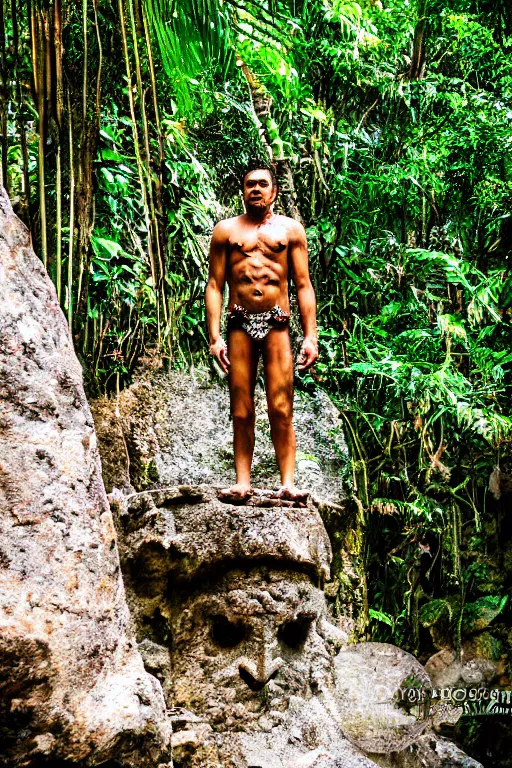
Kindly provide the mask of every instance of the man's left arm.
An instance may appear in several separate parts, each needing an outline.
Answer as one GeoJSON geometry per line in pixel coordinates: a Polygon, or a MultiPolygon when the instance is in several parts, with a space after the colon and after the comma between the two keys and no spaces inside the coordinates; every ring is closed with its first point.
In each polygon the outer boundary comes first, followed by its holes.
{"type": "Polygon", "coordinates": [[[314,364],[318,357],[318,342],[316,324],[316,299],[309,273],[307,242],[304,227],[298,222],[294,222],[293,227],[290,233],[289,248],[290,261],[292,269],[292,277],[297,289],[297,296],[301,321],[304,333],[304,339],[299,357],[299,370],[307,370],[314,364]]]}

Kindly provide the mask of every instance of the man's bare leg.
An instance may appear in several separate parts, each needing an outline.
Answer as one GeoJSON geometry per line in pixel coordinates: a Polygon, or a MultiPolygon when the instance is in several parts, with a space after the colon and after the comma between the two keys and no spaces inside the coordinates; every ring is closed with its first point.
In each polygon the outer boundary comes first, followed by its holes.
{"type": "Polygon", "coordinates": [[[233,329],[228,336],[228,356],[231,364],[229,374],[229,381],[231,408],[233,424],[233,440],[236,481],[235,485],[221,495],[237,499],[244,499],[252,493],[250,477],[255,438],[255,427],[254,393],[259,353],[258,347],[251,339],[246,332],[240,329],[233,329]]]}
{"type": "Polygon", "coordinates": [[[293,413],[293,360],[288,329],[272,329],[263,343],[263,354],[265,377],[265,386],[267,398],[271,435],[281,476],[281,488],[278,494],[285,498],[301,500],[306,494],[297,490],[294,485],[294,481],[296,450],[296,439],[292,421],[293,413]]]}

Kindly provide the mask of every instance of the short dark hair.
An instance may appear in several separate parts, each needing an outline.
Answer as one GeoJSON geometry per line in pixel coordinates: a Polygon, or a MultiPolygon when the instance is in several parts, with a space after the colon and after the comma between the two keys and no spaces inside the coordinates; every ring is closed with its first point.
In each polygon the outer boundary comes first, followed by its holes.
{"type": "Polygon", "coordinates": [[[272,182],[272,186],[278,190],[278,185],[277,178],[272,168],[265,164],[261,162],[255,162],[248,165],[244,170],[241,176],[240,181],[240,187],[243,192],[245,179],[248,174],[258,170],[263,170],[269,173],[272,182]]]}

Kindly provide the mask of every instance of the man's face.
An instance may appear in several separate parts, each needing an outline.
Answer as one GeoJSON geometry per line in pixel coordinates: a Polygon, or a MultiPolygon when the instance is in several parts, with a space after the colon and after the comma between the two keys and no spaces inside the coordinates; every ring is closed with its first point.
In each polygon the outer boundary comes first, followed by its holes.
{"type": "Polygon", "coordinates": [[[251,208],[259,210],[271,206],[275,200],[277,192],[277,188],[273,185],[271,175],[267,169],[259,169],[250,172],[245,177],[243,195],[246,209],[251,208]]]}

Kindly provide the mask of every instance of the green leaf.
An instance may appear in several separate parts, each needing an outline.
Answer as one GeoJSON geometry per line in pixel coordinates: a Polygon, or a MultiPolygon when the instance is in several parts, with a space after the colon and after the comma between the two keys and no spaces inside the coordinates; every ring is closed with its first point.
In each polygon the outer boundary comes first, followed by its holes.
{"type": "Polygon", "coordinates": [[[370,618],[373,618],[392,627],[394,626],[394,622],[393,618],[389,615],[380,611],[370,608],[369,613],[370,618]]]}
{"type": "Polygon", "coordinates": [[[116,258],[120,255],[124,253],[122,246],[118,243],[109,239],[95,236],[92,236],[91,241],[93,245],[94,249],[96,253],[101,252],[102,248],[111,257],[116,258]]]}
{"type": "Polygon", "coordinates": [[[462,627],[464,633],[469,634],[484,629],[502,612],[508,601],[508,596],[484,596],[471,603],[467,603],[464,607],[462,627]]]}
{"type": "Polygon", "coordinates": [[[443,621],[451,621],[452,615],[452,607],[446,600],[440,599],[434,599],[420,607],[419,618],[422,626],[427,627],[433,626],[443,621]]]}

